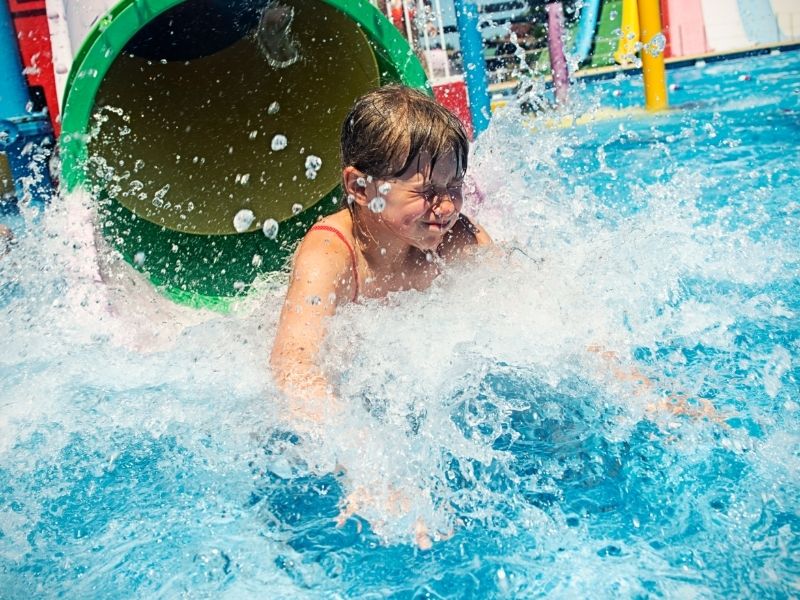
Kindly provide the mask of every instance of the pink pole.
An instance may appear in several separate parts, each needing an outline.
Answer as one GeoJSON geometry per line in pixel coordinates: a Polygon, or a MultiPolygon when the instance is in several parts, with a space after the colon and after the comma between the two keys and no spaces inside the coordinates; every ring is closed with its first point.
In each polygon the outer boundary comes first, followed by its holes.
{"type": "Polygon", "coordinates": [[[566,58],[564,53],[563,38],[563,9],[560,1],[546,4],[546,9],[548,17],[548,45],[553,83],[555,92],[556,104],[561,105],[566,103],[568,94],[569,78],[566,58]]]}

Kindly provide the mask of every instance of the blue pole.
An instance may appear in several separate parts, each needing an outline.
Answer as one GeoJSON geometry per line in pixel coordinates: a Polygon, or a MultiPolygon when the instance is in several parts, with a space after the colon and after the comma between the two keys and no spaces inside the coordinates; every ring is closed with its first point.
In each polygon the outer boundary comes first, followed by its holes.
{"type": "Polygon", "coordinates": [[[0,0],[0,83],[0,121],[13,117],[25,116],[29,99],[27,87],[22,72],[23,68],[21,62],[14,28],[8,4],[5,0],[0,0]]]}
{"type": "Polygon", "coordinates": [[[491,112],[485,63],[483,52],[483,40],[480,32],[477,6],[469,0],[454,0],[461,50],[464,66],[466,83],[475,138],[487,128],[491,112]]]}
{"type": "Polygon", "coordinates": [[[580,17],[576,39],[573,54],[577,60],[578,64],[583,63],[588,57],[591,48],[594,35],[597,28],[597,22],[600,9],[600,0],[587,0],[583,6],[580,17]]]}

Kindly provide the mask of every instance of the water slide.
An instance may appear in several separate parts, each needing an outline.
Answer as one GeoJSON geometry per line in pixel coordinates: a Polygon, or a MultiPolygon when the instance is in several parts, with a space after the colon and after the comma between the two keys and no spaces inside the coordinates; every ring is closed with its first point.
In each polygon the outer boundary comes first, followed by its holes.
{"type": "Polygon", "coordinates": [[[779,43],[783,38],[773,9],[770,0],[738,0],[738,7],[744,29],[747,37],[754,44],[768,44],[779,43]]]}
{"type": "Polygon", "coordinates": [[[703,54],[708,51],[703,15],[702,0],[665,0],[666,15],[664,19],[669,40],[670,54],[674,56],[682,56],[703,54]]]}
{"type": "Polygon", "coordinates": [[[592,67],[605,67],[615,64],[614,53],[617,49],[622,21],[622,0],[603,0],[599,20],[597,24],[595,40],[590,65],[592,67]]]}
{"type": "Polygon", "coordinates": [[[701,5],[708,49],[711,52],[723,52],[752,46],[754,42],[749,39],[745,30],[739,10],[738,0],[701,0],[701,5]]]}
{"type": "Polygon", "coordinates": [[[105,235],[128,262],[144,272],[172,298],[193,304],[223,306],[261,272],[282,268],[296,240],[320,214],[334,210],[339,177],[338,142],[340,124],[356,97],[384,82],[398,81],[421,88],[427,85],[424,71],[398,30],[366,0],[149,0],[87,0],[65,3],[70,46],[76,52],[64,90],[62,150],[63,176],[69,189],[86,188],[99,201],[105,235]]]}
{"type": "Polygon", "coordinates": [[[776,18],[782,39],[800,39],[800,2],[797,0],[770,0],[772,11],[776,18]]]}

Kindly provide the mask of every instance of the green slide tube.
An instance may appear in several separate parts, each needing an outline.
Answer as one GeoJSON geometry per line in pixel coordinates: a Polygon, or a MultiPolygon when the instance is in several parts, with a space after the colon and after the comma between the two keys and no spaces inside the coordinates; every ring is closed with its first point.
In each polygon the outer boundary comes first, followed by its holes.
{"type": "Polygon", "coordinates": [[[284,269],[298,239],[315,220],[339,207],[339,130],[344,117],[358,95],[391,81],[429,90],[423,67],[395,27],[366,0],[124,0],[113,5],[89,28],[76,53],[64,97],[61,146],[63,182],[69,190],[86,187],[97,202],[104,235],[131,265],[147,274],[166,295],[179,302],[224,310],[233,298],[245,292],[259,274],[284,269]]]}

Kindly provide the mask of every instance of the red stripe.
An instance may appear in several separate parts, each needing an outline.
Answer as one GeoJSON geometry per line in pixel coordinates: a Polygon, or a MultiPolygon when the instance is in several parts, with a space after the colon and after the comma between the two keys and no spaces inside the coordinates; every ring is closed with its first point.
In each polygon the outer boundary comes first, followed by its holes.
{"type": "Polygon", "coordinates": [[[350,254],[352,263],[354,277],[355,279],[355,288],[353,298],[354,302],[358,296],[359,282],[357,263],[355,252],[352,246],[341,231],[334,227],[322,224],[316,224],[309,229],[309,232],[316,230],[324,230],[335,234],[346,246],[350,254]]]}

